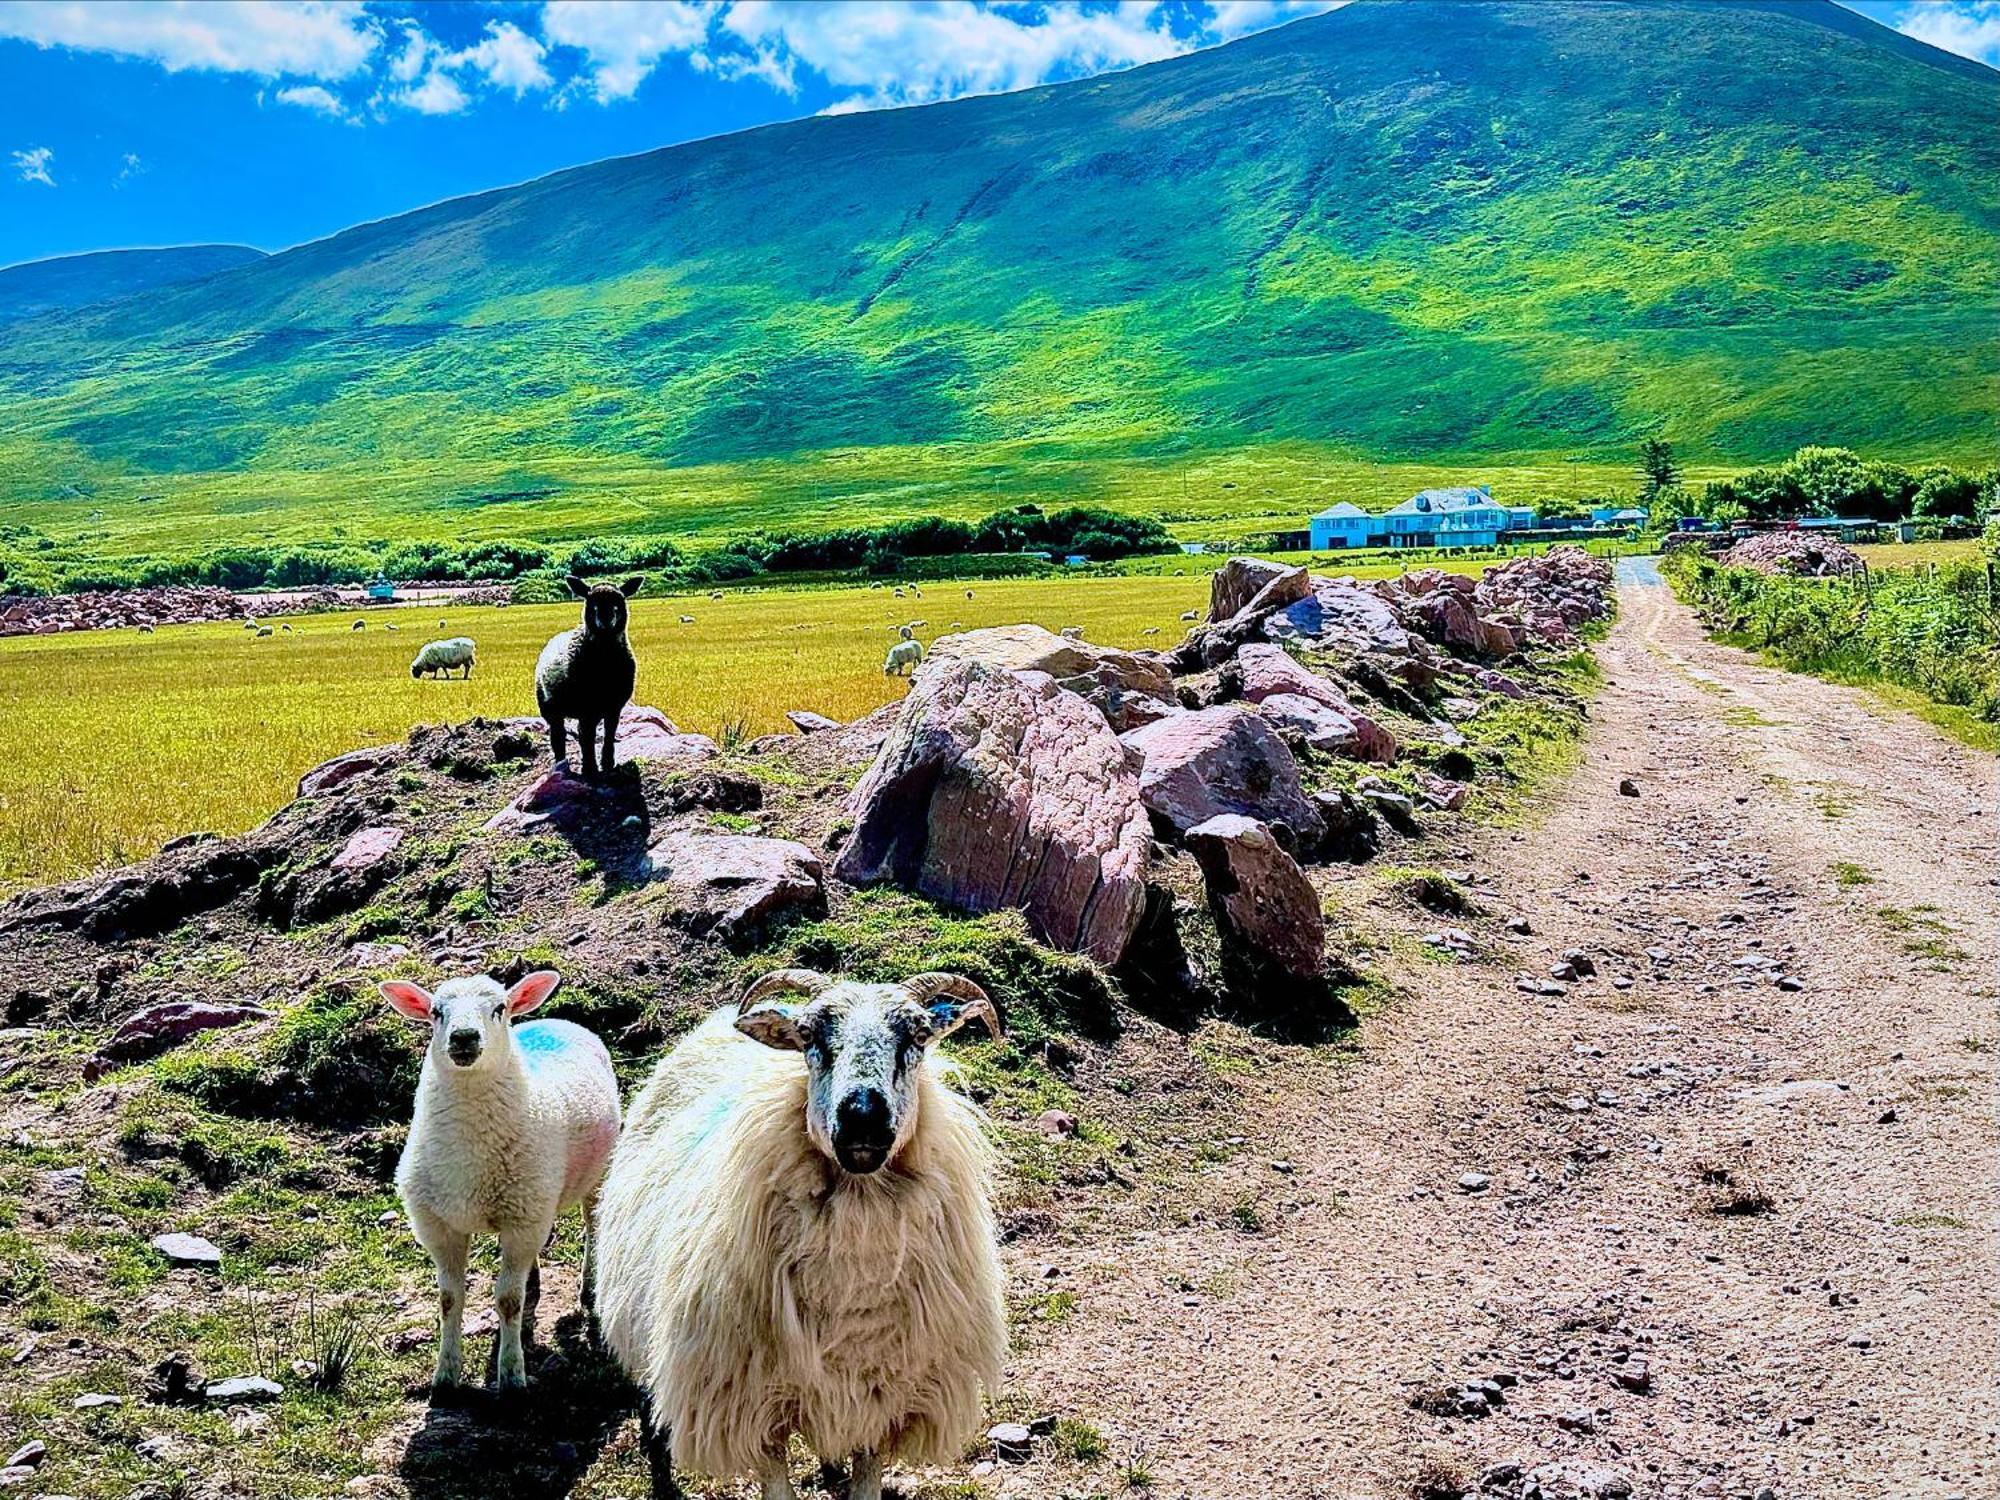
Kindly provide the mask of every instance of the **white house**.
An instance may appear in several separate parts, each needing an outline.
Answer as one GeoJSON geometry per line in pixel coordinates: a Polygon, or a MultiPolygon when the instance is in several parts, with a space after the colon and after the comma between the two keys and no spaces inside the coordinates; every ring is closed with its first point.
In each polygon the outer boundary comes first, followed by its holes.
{"type": "Polygon", "coordinates": [[[1347,502],[1340,502],[1311,517],[1311,544],[1314,550],[1336,550],[1366,547],[1416,548],[1496,545],[1507,531],[1533,528],[1537,518],[1533,508],[1503,506],[1494,500],[1486,485],[1425,490],[1386,511],[1372,515],[1347,502]]]}

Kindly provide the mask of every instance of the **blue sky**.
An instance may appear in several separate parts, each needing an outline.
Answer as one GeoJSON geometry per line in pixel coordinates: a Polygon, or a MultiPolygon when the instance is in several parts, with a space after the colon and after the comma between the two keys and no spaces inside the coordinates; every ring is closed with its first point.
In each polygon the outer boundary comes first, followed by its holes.
{"type": "MultiPolygon", "coordinates": [[[[0,264],[104,247],[216,241],[278,249],[442,198],[535,177],[560,167],[783,119],[1025,87],[1143,63],[1332,8],[1339,0],[650,0],[468,0],[458,5],[371,0],[0,0],[0,264]]],[[[2000,0],[1843,0],[1849,7],[1939,46],[2000,66],[2000,0]]]]}

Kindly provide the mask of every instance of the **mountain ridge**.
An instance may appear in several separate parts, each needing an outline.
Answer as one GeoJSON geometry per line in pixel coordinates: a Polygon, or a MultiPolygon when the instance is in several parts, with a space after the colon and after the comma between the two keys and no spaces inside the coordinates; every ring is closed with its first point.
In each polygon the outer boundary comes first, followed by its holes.
{"type": "Polygon", "coordinates": [[[167,481],[189,507],[342,473],[370,487],[425,485],[450,507],[542,488],[628,500],[647,525],[671,530],[685,495],[718,474],[756,494],[764,469],[829,469],[832,454],[872,454],[841,482],[898,506],[914,453],[946,452],[976,473],[1058,459],[1088,492],[1090,463],[1293,445],[1382,461],[1613,454],[1662,433],[1696,456],[1752,463],[1822,439],[1923,457],[1967,454],[1987,442],[2000,222],[2000,151],[1978,125],[2000,102],[2000,77],[1817,0],[1702,10],[1678,0],[1446,6],[1427,0],[1364,1],[1210,50],[1073,83],[900,110],[786,122],[577,167],[377,220],[210,278],[22,328],[0,363],[0,496],[31,506],[65,487],[111,500],[167,481]]]}

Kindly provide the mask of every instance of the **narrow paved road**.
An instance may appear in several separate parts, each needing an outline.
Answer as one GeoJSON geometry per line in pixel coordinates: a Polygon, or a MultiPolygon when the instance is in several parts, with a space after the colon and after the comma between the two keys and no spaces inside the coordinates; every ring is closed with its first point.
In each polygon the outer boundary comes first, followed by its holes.
{"type": "MultiPolygon", "coordinates": [[[[1365,1026],[1358,1063],[1270,1071],[1245,1085],[1262,1132],[1216,1188],[1261,1193],[1262,1233],[1217,1221],[1130,1230],[1057,1256],[1079,1309],[1017,1359],[1013,1383],[1099,1421],[1120,1458],[1141,1453],[1160,1497],[1405,1497],[1426,1459],[1472,1481],[1491,1464],[1567,1462],[1582,1485],[1644,1497],[1775,1494],[1784,1500],[1999,1496],[1993,976],[2000,956],[1993,762],[1860,692],[1781,672],[1709,642],[1653,575],[1627,568],[1584,762],[1530,827],[1486,834],[1465,862],[1493,890],[1478,963],[1401,971],[1405,1000],[1365,1026]],[[1412,1395],[1494,1374],[1518,1378],[1503,1406],[1481,1419],[1426,1414],[1412,1395]],[[1516,988],[1575,946],[1594,954],[1599,974],[1543,996],[1516,988]],[[1532,936],[1505,931],[1511,914],[1529,917],[1532,936]]],[[[1035,1465],[997,1480],[1006,1495],[1057,1494],[1062,1478],[1035,1465]]],[[[1383,912],[1382,928],[1421,930],[1406,912],[1383,912]]],[[[1051,1257],[1043,1246],[1014,1269],[1031,1276],[1051,1257]]]]}

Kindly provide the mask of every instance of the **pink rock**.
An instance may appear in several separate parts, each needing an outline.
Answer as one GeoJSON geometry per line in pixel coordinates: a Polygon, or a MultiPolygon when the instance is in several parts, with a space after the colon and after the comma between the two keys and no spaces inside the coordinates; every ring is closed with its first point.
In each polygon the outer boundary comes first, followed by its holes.
{"type": "Polygon", "coordinates": [[[1325,927],[1317,893],[1302,870],[1263,822],[1227,813],[1208,820],[1187,831],[1186,844],[1201,866],[1211,908],[1225,937],[1256,957],[1301,978],[1319,974],[1324,963],[1325,927]]]}
{"type": "Polygon", "coordinates": [[[1305,598],[1313,584],[1306,570],[1248,557],[1233,557],[1211,575],[1211,598],[1208,620],[1218,625],[1246,613],[1265,614],[1305,598]]]}
{"type": "Polygon", "coordinates": [[[1272,729],[1256,714],[1232,704],[1177,714],[1123,735],[1124,743],[1141,754],[1140,793],[1145,806],[1157,819],[1180,833],[1224,813],[1239,813],[1265,822],[1284,822],[1309,843],[1318,833],[1318,815],[1301,790],[1296,761],[1272,729]]]}
{"type": "Polygon", "coordinates": [[[563,764],[559,764],[540,776],[510,804],[484,825],[487,832],[525,832],[547,823],[570,828],[581,822],[594,802],[596,790],[563,764]]]}
{"type": "Polygon", "coordinates": [[[841,728],[841,721],[806,710],[787,710],[785,717],[802,735],[841,728]]]}
{"type": "MultiPolygon", "coordinates": [[[[1352,705],[1333,683],[1315,673],[1274,644],[1253,643],[1242,647],[1228,673],[1232,684],[1244,699],[1261,705],[1276,694],[1310,698],[1348,726],[1328,743],[1320,743],[1309,734],[1307,743],[1359,759],[1387,763],[1394,760],[1397,744],[1391,733],[1352,705]]],[[[1332,720],[1314,720],[1322,734],[1333,731],[1332,720]]]]}
{"type": "Polygon", "coordinates": [[[1353,653],[1374,652],[1400,656],[1410,653],[1413,640],[1396,607],[1381,595],[1351,581],[1313,579],[1313,593],[1265,620],[1264,634],[1274,640],[1305,636],[1325,646],[1353,653]]]}
{"type": "Polygon", "coordinates": [[[404,831],[398,828],[381,825],[360,830],[353,835],[331,862],[332,870],[343,873],[353,873],[369,869],[394,853],[404,838],[404,831]]]}
{"type": "Polygon", "coordinates": [[[322,763],[305,773],[299,782],[296,795],[301,798],[322,795],[374,770],[400,763],[407,753],[402,743],[391,743],[352,751],[322,763]]]}
{"type": "Polygon", "coordinates": [[[1111,685],[1126,692],[1143,694],[1173,701],[1172,674],[1157,656],[1096,645],[1086,641],[1061,637],[1037,625],[1027,623],[979,630],[941,637],[931,649],[930,660],[975,660],[1010,670],[1044,672],[1067,687],[1074,678],[1111,685]]]}
{"type": "Polygon", "coordinates": [[[232,1027],[271,1016],[272,1011],[249,1005],[216,1004],[188,1001],[170,1001],[149,1006],[128,1017],[99,1051],[99,1058],[118,1063],[135,1061],[165,1052],[206,1030],[232,1027]]]}
{"type": "Polygon", "coordinates": [[[803,844],[783,839],[727,834],[679,833],[667,835],[646,852],[645,877],[668,886],[671,918],[696,936],[714,935],[728,940],[749,936],[771,917],[789,909],[816,913],[825,911],[824,870],[821,859],[803,844]]]}
{"type": "Polygon", "coordinates": [[[1445,810],[1456,811],[1463,807],[1470,794],[1470,787],[1464,783],[1430,772],[1418,772],[1417,778],[1421,797],[1432,806],[1445,810]]]}
{"type": "Polygon", "coordinates": [[[620,714],[616,755],[619,762],[669,758],[708,759],[720,753],[711,737],[698,734],[682,734],[658,708],[627,705],[620,714]]]}
{"type": "Polygon", "coordinates": [[[974,659],[934,656],[915,679],[893,728],[849,801],[856,825],[835,866],[839,877],[858,884],[888,879],[971,912],[1019,908],[1041,940],[1115,964],[1142,916],[1150,829],[1140,798],[1135,761],[1096,709],[1040,672],[1015,672],[974,659]]]}

